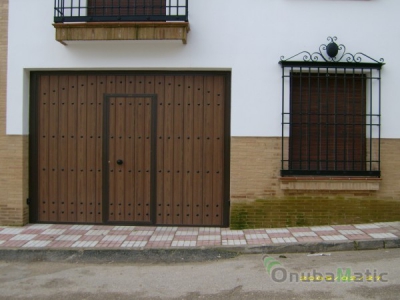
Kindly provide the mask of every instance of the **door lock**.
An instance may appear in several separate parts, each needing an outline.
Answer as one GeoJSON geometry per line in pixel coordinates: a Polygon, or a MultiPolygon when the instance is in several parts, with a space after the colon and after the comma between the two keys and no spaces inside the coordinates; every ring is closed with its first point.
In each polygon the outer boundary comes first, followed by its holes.
{"type": "Polygon", "coordinates": [[[123,160],[119,159],[118,158],[117,163],[118,165],[122,165],[123,164],[123,160]]]}

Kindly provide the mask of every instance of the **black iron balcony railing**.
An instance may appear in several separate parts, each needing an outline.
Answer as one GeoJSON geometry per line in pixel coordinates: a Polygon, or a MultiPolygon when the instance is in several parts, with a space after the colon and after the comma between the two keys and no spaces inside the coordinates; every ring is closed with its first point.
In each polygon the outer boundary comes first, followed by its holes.
{"type": "Polygon", "coordinates": [[[54,23],[75,22],[108,22],[159,21],[184,21],[188,22],[188,0],[54,0],[54,23]]]}

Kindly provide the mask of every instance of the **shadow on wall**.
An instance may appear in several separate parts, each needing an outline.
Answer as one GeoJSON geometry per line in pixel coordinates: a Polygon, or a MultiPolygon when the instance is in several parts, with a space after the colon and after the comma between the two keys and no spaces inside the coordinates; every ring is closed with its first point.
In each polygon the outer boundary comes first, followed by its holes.
{"type": "Polygon", "coordinates": [[[114,66],[120,62],[125,67],[130,66],[136,66],[138,61],[144,64],[148,61],[147,65],[155,65],[161,67],[154,62],[167,61],[175,59],[181,59],[187,45],[183,45],[181,41],[117,41],[112,42],[108,41],[96,41],[80,42],[69,41],[67,46],[59,45],[62,47],[73,56],[76,56],[80,60],[84,61],[86,66],[92,61],[98,64],[99,60],[104,62],[104,58],[107,57],[106,63],[114,66]],[[96,47],[96,51],[93,51],[93,47],[96,47]],[[110,57],[110,52],[113,55],[110,57]]]}

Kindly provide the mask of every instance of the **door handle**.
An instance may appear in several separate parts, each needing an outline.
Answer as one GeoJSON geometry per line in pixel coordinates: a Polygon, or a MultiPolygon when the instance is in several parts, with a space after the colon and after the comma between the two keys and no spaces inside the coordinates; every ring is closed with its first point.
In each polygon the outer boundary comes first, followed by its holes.
{"type": "Polygon", "coordinates": [[[118,158],[117,163],[118,165],[122,165],[123,164],[123,160],[119,159],[118,158]]]}

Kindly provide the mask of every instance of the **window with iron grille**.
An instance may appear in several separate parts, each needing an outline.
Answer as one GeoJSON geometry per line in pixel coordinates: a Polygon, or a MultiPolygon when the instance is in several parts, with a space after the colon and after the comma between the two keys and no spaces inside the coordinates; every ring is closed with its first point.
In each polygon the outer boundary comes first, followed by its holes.
{"type": "Polygon", "coordinates": [[[302,61],[293,60],[297,55],[286,60],[282,58],[280,62],[282,69],[282,155],[281,176],[313,175],[346,176],[380,176],[381,101],[381,75],[380,70],[384,62],[375,60],[361,53],[351,54],[345,52],[345,46],[335,44],[336,38],[327,38],[332,42],[327,45],[321,45],[320,52],[309,53],[305,51],[298,54],[303,57],[302,61]],[[333,52],[329,52],[332,43],[336,45],[333,52]],[[362,57],[368,58],[369,62],[363,62],[362,57]]]}

